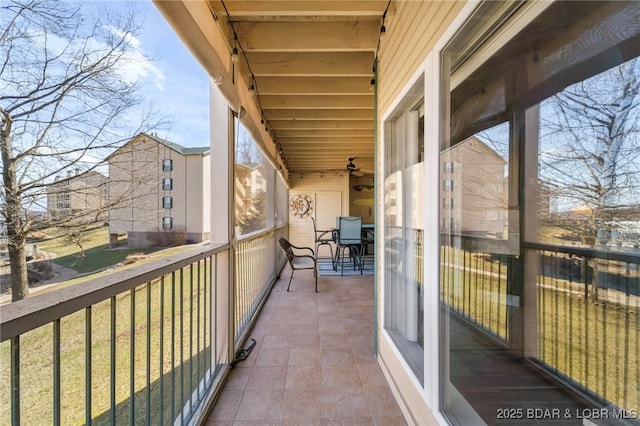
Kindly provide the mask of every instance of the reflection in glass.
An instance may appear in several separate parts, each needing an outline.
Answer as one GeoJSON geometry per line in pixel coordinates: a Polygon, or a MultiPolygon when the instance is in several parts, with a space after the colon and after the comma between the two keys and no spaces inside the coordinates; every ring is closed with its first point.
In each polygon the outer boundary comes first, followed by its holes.
{"type": "Polygon", "coordinates": [[[541,186],[540,232],[539,237],[541,241],[608,249],[632,251],[640,246],[640,99],[639,90],[640,62],[637,58],[568,87],[540,104],[539,179],[541,186]]]}
{"type": "Polygon", "coordinates": [[[509,147],[508,123],[503,123],[469,138],[442,152],[441,159],[444,204],[441,213],[444,223],[454,228],[456,233],[463,235],[470,235],[478,237],[505,239],[508,232],[508,165],[509,147]]]}
{"type": "Polygon", "coordinates": [[[424,162],[422,161],[424,149],[424,134],[421,127],[424,122],[422,110],[423,82],[419,81],[390,119],[385,122],[385,178],[384,182],[385,288],[385,313],[384,326],[418,380],[422,383],[424,379],[423,291],[423,230],[424,162]]]}
{"type": "Polygon", "coordinates": [[[453,424],[498,424],[542,422],[537,413],[558,413],[555,422],[583,424],[577,415],[603,409],[607,418],[635,418],[640,410],[640,160],[640,2],[569,2],[559,1],[528,17],[518,3],[484,2],[443,53],[445,110],[440,162],[441,262],[440,279],[441,321],[441,408],[453,424]],[[512,31],[518,19],[527,21],[520,32],[512,31]],[[485,35],[492,43],[477,45],[485,35]],[[480,33],[490,27],[491,34],[480,33]]]}
{"type": "Polygon", "coordinates": [[[267,176],[268,165],[259,149],[245,128],[236,120],[236,129],[237,133],[235,151],[235,207],[236,229],[239,234],[246,234],[267,228],[267,176]]]}

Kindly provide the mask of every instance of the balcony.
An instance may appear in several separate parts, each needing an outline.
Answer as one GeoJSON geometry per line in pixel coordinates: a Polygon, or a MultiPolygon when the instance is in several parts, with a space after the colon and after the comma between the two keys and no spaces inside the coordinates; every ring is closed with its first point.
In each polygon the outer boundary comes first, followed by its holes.
{"type": "MultiPolygon", "coordinates": [[[[589,247],[576,237],[583,228],[570,213],[551,212],[551,193],[539,171],[541,159],[549,154],[541,138],[541,105],[571,84],[638,56],[637,6],[620,2],[480,2],[481,20],[465,2],[228,2],[155,2],[216,82],[211,98],[213,195],[218,197],[211,231],[227,243],[3,307],[0,322],[0,423],[193,424],[502,424],[537,424],[546,419],[561,424],[636,424],[640,402],[640,259],[639,252],[589,247]],[[287,207],[293,194],[309,195],[315,216],[332,219],[355,206],[369,214],[381,233],[376,245],[375,277],[321,277],[316,295],[309,274],[297,273],[288,294],[278,276],[285,263],[276,242],[280,236],[302,241],[311,239],[310,222],[287,207]],[[265,169],[254,179],[238,179],[233,149],[242,125],[265,157],[265,169]],[[247,210],[259,181],[267,188],[254,211],[268,213],[263,226],[232,229],[242,210],[247,210]],[[507,154],[487,151],[479,139],[471,141],[468,156],[446,158],[473,133],[488,130],[503,143],[507,154]],[[353,177],[367,169],[375,170],[370,199],[351,206],[353,177]],[[541,239],[537,232],[552,215],[573,233],[572,239],[541,239]],[[626,21],[630,31],[616,31],[595,50],[586,40],[599,29],[618,28],[626,21]],[[475,165],[484,170],[463,182],[452,178],[463,171],[472,172],[475,165]],[[381,43],[381,29],[390,4],[388,33],[381,43]],[[528,24],[539,31],[541,43],[531,43],[528,24]],[[234,61],[231,51],[238,44],[246,61],[234,61]],[[573,62],[555,62],[579,47],[573,62]],[[359,169],[353,171],[344,159],[354,156],[359,169]],[[500,201],[487,207],[477,203],[484,198],[500,201]],[[514,64],[503,82],[501,69],[514,64]],[[618,58],[617,63],[603,64],[605,56],[618,58]],[[456,133],[446,148],[446,133],[456,133]],[[453,49],[443,60],[442,49],[453,49]]],[[[626,212],[635,221],[637,209],[626,212]]]]}
{"type": "MultiPolygon", "coordinates": [[[[230,247],[224,245],[124,271],[102,279],[40,295],[4,307],[1,322],[2,423],[29,424],[53,423],[172,424],[251,422],[286,424],[325,422],[402,425],[405,421],[377,359],[374,284],[373,276],[320,277],[319,292],[315,293],[311,271],[297,271],[290,292],[286,292],[288,269],[278,278],[285,259],[275,249],[276,239],[289,232],[286,226],[249,237],[236,245],[235,284],[228,290],[230,247]],[[248,357],[229,368],[234,358],[256,341],[248,357]]],[[[527,248],[540,262],[536,285],[539,296],[537,353],[523,358],[514,357],[520,337],[514,335],[519,318],[506,300],[511,275],[518,269],[518,257],[491,258],[497,242],[464,237],[458,248],[443,246],[442,269],[463,274],[463,288],[453,288],[454,282],[445,277],[443,314],[452,313],[452,363],[467,366],[452,373],[452,380],[465,399],[484,408],[477,413],[488,423],[504,402],[486,395],[488,387],[510,389],[510,406],[542,410],[562,409],[589,413],[606,399],[633,413],[638,391],[626,385],[638,373],[637,256],[621,255],[601,259],[595,252],[546,246],[527,248]],[[599,303],[589,302],[598,265],[599,303]],[[464,260],[462,269],[450,262],[455,258],[464,260]]]]}
{"type": "Polygon", "coordinates": [[[320,277],[319,292],[315,293],[311,271],[297,271],[289,293],[285,291],[289,270],[284,270],[282,279],[277,278],[285,259],[275,249],[276,238],[287,233],[287,226],[247,238],[236,246],[235,284],[230,296],[225,285],[229,278],[228,261],[230,247],[224,245],[141,266],[82,284],[35,296],[3,307],[0,355],[2,363],[0,386],[3,424],[81,423],[92,424],[194,424],[208,418],[207,422],[253,421],[298,424],[309,421],[358,422],[365,424],[403,424],[403,417],[376,359],[374,344],[374,281],[372,276],[320,277]],[[253,341],[257,342],[247,359],[229,367],[232,357],[253,341]],[[227,343],[231,335],[236,343],[231,350],[227,343]],[[224,323],[230,314],[234,319],[229,326],[224,323]]]}
{"type": "Polygon", "coordinates": [[[374,350],[374,329],[372,321],[374,312],[372,276],[320,277],[319,293],[314,293],[314,281],[310,271],[298,271],[294,276],[291,291],[287,294],[288,271],[284,270],[282,279],[276,283],[250,335],[257,343],[247,360],[234,367],[206,424],[216,425],[237,422],[256,422],[260,424],[405,424],[404,418],[391,392],[377,361],[374,350]]]}

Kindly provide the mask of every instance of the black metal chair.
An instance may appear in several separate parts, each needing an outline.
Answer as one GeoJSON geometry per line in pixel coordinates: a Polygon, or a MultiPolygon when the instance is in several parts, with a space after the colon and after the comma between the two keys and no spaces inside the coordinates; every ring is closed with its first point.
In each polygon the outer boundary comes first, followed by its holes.
{"type": "Polygon", "coordinates": [[[341,276],[344,272],[345,251],[349,249],[349,258],[353,260],[354,271],[358,265],[362,274],[362,225],[362,217],[343,216],[337,218],[338,231],[337,232],[337,248],[334,266],[335,271],[339,263],[341,266],[341,276]]]}
{"type": "Polygon", "coordinates": [[[319,257],[319,248],[322,246],[326,246],[330,248],[331,259],[334,259],[333,249],[331,244],[334,243],[335,238],[334,234],[334,230],[318,230],[316,226],[316,222],[314,218],[310,217],[312,222],[314,231],[314,242],[316,245],[315,249],[316,251],[316,256],[319,257]]]}
{"type": "Polygon", "coordinates": [[[315,292],[318,292],[317,274],[318,276],[317,267],[317,262],[314,250],[308,247],[297,247],[293,245],[287,240],[284,238],[280,238],[279,243],[286,256],[292,271],[287,289],[288,293],[293,276],[295,270],[299,270],[312,269],[314,273],[315,283],[315,292]],[[300,250],[309,251],[312,255],[304,254],[296,254],[293,250],[300,250]]]}

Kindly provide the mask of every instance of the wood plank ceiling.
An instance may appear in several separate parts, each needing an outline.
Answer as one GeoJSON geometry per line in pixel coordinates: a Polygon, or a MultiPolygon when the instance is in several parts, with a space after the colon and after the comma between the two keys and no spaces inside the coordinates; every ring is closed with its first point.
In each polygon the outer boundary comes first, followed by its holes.
{"type": "Polygon", "coordinates": [[[209,0],[210,7],[216,13],[218,22],[231,48],[236,44],[240,53],[236,66],[248,84],[253,80],[257,91],[255,98],[273,135],[291,173],[338,170],[346,170],[347,157],[355,157],[355,165],[362,171],[373,171],[374,135],[374,94],[371,88],[374,59],[379,40],[382,18],[389,0],[331,1],[293,0],[287,1],[209,0]],[[234,30],[238,43],[234,41],[234,30]]]}

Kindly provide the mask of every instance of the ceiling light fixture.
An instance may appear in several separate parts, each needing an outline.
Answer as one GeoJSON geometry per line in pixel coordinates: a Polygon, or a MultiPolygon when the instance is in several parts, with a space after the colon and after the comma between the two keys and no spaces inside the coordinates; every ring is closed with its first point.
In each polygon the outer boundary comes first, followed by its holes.
{"type": "Polygon", "coordinates": [[[232,50],[231,60],[233,64],[237,63],[237,62],[239,58],[238,53],[239,53],[238,46],[238,40],[237,35],[234,30],[233,34],[234,36],[234,46],[232,50]]]}
{"type": "Polygon", "coordinates": [[[248,88],[250,95],[253,96],[256,94],[255,82],[255,78],[252,74],[251,79],[251,83],[249,87],[248,88]]]}
{"type": "MultiPolygon", "coordinates": [[[[241,54],[245,62],[248,73],[251,77],[251,82],[247,88],[251,96],[255,96],[257,105],[259,111],[263,112],[259,90],[259,88],[247,56],[246,52],[238,39],[235,27],[234,26],[234,22],[229,12],[224,0],[220,0],[227,18],[227,23],[230,27],[233,37],[234,47],[232,51],[231,61],[235,63],[240,59],[241,54]],[[235,61],[234,58],[234,53],[235,55],[235,61]]],[[[261,124],[265,124],[266,121],[262,115],[261,120],[261,124]]],[[[265,126],[265,131],[269,132],[268,123],[265,126]]]]}
{"type": "Polygon", "coordinates": [[[231,60],[234,64],[238,62],[238,48],[236,47],[234,47],[232,51],[231,60]]]}
{"type": "Polygon", "coordinates": [[[385,23],[386,17],[392,0],[388,0],[387,4],[381,18],[381,23],[379,36],[378,41],[375,52],[373,64],[372,66],[373,70],[374,76],[371,80],[371,84],[370,89],[371,91],[375,91],[375,87],[376,67],[377,62],[382,38],[384,38],[386,34],[386,28],[385,23]]]}

